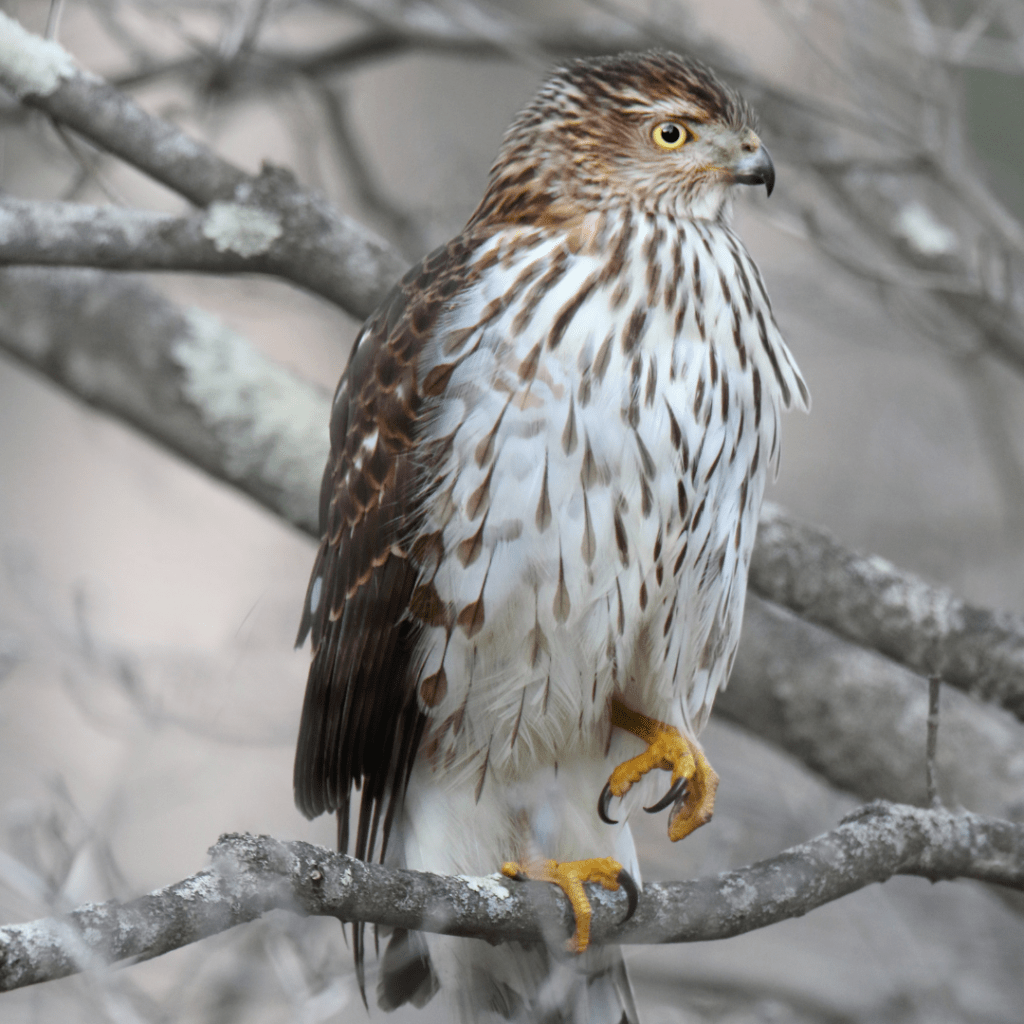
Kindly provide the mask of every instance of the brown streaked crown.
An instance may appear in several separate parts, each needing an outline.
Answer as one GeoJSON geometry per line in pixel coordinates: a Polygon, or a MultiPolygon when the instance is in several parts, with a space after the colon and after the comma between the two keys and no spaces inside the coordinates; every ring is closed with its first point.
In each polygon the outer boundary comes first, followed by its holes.
{"type": "Polygon", "coordinates": [[[694,60],[664,51],[651,51],[576,60],[553,72],[535,98],[508,129],[491,173],[488,190],[469,224],[531,223],[541,227],[560,227],[591,211],[623,200],[679,212],[688,202],[706,191],[732,183],[723,175],[720,158],[725,146],[753,133],[756,117],[740,95],[722,83],[709,68],[694,60]],[[650,132],[659,119],[677,120],[696,127],[696,138],[671,159],[650,144],[650,132]]]}

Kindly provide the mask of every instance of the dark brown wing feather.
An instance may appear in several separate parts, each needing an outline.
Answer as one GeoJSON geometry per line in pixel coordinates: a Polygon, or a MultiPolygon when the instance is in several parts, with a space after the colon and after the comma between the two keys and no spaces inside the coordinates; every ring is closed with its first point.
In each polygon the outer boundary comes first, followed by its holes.
{"type": "MultiPolygon", "coordinates": [[[[461,289],[475,274],[467,270],[472,244],[461,236],[433,253],[407,274],[363,327],[335,396],[330,427],[331,449],[320,494],[321,541],[308,587],[297,643],[311,633],[313,652],[299,731],[294,772],[296,805],[310,818],[329,810],[338,813],[338,847],[347,853],[352,787],[362,789],[354,854],[361,859],[384,858],[391,828],[402,801],[427,719],[416,700],[419,667],[414,652],[421,627],[410,603],[425,558],[433,556],[432,538],[422,537],[425,500],[430,493],[431,445],[423,444],[422,426],[441,398],[420,364],[422,353],[444,311],[457,301],[461,289]],[[372,451],[363,443],[377,435],[372,451]]],[[[353,948],[358,982],[365,1003],[364,925],[353,924],[353,948]]]]}
{"type": "Polygon", "coordinates": [[[331,420],[331,452],[321,490],[320,515],[322,538],[309,585],[297,642],[311,634],[313,651],[298,740],[294,776],[296,804],[310,818],[329,810],[339,813],[339,847],[347,852],[350,797],[353,787],[362,788],[359,822],[353,853],[366,860],[385,853],[391,825],[405,789],[426,720],[417,704],[414,650],[420,628],[408,605],[421,570],[414,555],[429,486],[420,441],[421,426],[439,399],[424,394],[420,356],[442,313],[456,299],[465,279],[469,243],[457,238],[411,270],[364,326],[336,393],[331,420]],[[372,452],[363,442],[377,434],[372,452]]]}

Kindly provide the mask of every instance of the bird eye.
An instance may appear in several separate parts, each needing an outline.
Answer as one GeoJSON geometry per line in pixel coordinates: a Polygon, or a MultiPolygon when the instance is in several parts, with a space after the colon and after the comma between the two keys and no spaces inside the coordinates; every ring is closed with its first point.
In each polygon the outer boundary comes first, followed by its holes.
{"type": "Polygon", "coordinates": [[[688,133],[686,128],[677,122],[667,121],[656,126],[652,133],[652,139],[659,147],[668,150],[675,150],[682,146],[688,139],[688,133]]]}

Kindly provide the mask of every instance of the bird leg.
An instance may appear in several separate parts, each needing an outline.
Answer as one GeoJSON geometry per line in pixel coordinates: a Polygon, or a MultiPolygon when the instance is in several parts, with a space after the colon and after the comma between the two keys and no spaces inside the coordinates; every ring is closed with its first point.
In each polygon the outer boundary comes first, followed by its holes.
{"type": "Polygon", "coordinates": [[[501,874],[513,879],[551,882],[560,887],[572,905],[575,921],[575,931],[565,945],[570,952],[582,953],[589,945],[592,910],[583,888],[583,882],[597,882],[610,891],[617,891],[621,886],[627,893],[628,907],[624,922],[634,914],[638,900],[638,889],[635,881],[620,863],[611,858],[594,858],[585,860],[562,862],[543,860],[503,863],[501,874]]]}
{"type": "Polygon", "coordinates": [[[608,806],[612,796],[622,797],[648,772],[656,768],[672,771],[672,783],[666,795],[654,805],[644,809],[651,813],[658,812],[672,803],[668,834],[673,842],[680,840],[711,819],[719,778],[697,745],[691,746],[675,727],[633,711],[614,698],[611,707],[611,723],[642,739],[649,749],[615,768],[601,794],[598,807],[600,817],[608,824],[618,823],[608,817],[608,806]]]}

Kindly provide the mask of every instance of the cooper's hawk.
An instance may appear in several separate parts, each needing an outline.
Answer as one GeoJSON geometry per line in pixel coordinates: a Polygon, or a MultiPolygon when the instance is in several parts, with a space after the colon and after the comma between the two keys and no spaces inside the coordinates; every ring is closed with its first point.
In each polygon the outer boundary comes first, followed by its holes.
{"type": "MultiPolygon", "coordinates": [[[[647,780],[669,792],[653,808],[671,806],[669,835],[679,839],[711,817],[716,779],[696,740],[737,650],[750,554],[766,476],[778,464],[781,409],[808,406],[808,392],[776,325],[760,274],[729,222],[729,192],[734,183],[774,185],[774,168],[745,103],[701,65],[666,52],[578,60],[555,73],[507,132],[483,199],[461,234],[410,271],[363,328],[335,396],[321,504],[322,534],[299,635],[313,634],[313,655],[294,769],[297,803],[307,815],[338,811],[340,847],[348,849],[350,791],[362,786],[354,853],[443,874],[504,874],[552,880],[572,898],[578,925],[569,947],[580,955],[397,932],[383,960],[378,996],[383,1007],[429,998],[438,979],[469,1022],[496,1019],[608,1022],[636,1019],[619,951],[588,946],[589,907],[580,882],[599,881],[613,889],[639,875],[627,818],[647,780]]],[[[355,950],[362,980],[362,936],[355,928],[355,950]]]]}

